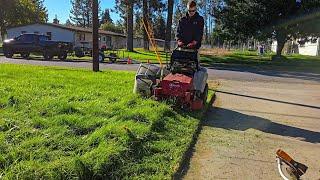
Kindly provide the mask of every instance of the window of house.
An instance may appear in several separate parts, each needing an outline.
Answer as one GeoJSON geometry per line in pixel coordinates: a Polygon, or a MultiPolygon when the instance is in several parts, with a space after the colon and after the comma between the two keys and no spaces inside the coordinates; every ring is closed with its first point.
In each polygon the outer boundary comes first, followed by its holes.
{"type": "Polygon", "coordinates": [[[78,36],[79,41],[85,41],[85,33],[79,33],[78,36]]]}
{"type": "Polygon", "coordinates": [[[106,41],[106,37],[104,35],[103,39],[104,43],[106,41]]]}
{"type": "Polygon", "coordinates": [[[46,35],[48,36],[48,40],[52,40],[52,32],[47,32],[46,35]]]}
{"type": "Polygon", "coordinates": [[[106,36],[106,45],[110,47],[111,47],[111,36],[106,36]]]}

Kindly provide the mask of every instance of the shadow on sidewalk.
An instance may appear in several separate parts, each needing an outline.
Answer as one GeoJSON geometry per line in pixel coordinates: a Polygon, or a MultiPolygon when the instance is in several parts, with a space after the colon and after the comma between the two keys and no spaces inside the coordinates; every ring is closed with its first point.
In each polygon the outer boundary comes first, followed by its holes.
{"type": "Polygon", "coordinates": [[[267,119],[255,116],[244,114],[234,111],[222,108],[215,107],[211,112],[206,120],[203,125],[217,128],[221,128],[229,130],[245,131],[249,129],[255,129],[263,132],[281,136],[288,137],[296,138],[302,141],[313,143],[320,143],[320,132],[317,132],[304,129],[287,125],[277,123],[267,119]]]}

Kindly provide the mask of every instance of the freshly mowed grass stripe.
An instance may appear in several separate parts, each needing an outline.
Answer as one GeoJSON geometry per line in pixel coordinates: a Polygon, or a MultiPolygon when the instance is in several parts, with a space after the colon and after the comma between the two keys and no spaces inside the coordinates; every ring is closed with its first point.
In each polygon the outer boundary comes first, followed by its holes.
{"type": "Polygon", "coordinates": [[[173,110],[169,105],[148,99],[143,99],[133,94],[134,73],[115,71],[107,71],[96,73],[90,71],[74,69],[0,64],[0,177],[4,179],[104,179],[125,178],[144,179],[169,179],[177,169],[183,154],[186,150],[199,123],[199,113],[184,113],[173,110]]]}

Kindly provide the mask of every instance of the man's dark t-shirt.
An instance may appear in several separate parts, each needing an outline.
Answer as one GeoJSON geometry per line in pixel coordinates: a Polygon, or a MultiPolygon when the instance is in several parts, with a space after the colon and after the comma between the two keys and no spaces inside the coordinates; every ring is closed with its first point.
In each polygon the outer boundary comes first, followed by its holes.
{"type": "Polygon", "coordinates": [[[176,35],[178,42],[179,40],[181,41],[186,45],[190,43],[194,40],[197,42],[195,48],[198,49],[201,47],[201,43],[203,35],[204,27],[204,20],[202,16],[201,17],[197,11],[194,16],[191,17],[190,18],[188,13],[183,17],[180,19],[179,24],[177,31],[177,37],[176,35]]]}

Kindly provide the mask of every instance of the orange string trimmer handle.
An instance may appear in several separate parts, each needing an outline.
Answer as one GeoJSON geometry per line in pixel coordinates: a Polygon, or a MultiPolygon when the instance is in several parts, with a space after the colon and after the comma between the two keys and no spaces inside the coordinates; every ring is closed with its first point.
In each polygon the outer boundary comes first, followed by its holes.
{"type": "Polygon", "coordinates": [[[288,162],[291,162],[293,160],[287,153],[280,149],[279,150],[278,149],[276,153],[277,155],[277,156],[288,162]]]}
{"type": "Polygon", "coordinates": [[[276,153],[279,159],[280,158],[282,160],[288,165],[292,168],[293,168],[294,172],[293,173],[298,177],[302,176],[307,170],[308,168],[307,166],[294,160],[285,152],[283,150],[279,149],[276,153]]]}

